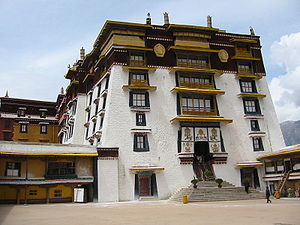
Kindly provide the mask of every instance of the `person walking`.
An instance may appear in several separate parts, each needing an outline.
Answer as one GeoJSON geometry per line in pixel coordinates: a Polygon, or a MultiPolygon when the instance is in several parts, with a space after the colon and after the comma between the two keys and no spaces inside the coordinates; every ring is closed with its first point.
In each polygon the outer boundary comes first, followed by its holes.
{"type": "Polygon", "coordinates": [[[266,195],[267,203],[269,203],[270,202],[271,204],[270,195],[270,191],[268,187],[266,187],[266,195]]]}
{"type": "Polygon", "coordinates": [[[245,191],[248,195],[249,193],[249,191],[250,185],[248,180],[247,179],[244,183],[245,191]]]}

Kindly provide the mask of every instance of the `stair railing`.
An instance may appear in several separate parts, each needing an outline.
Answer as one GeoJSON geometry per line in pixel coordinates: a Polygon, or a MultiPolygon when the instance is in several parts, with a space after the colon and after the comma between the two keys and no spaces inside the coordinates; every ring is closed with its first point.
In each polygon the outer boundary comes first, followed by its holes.
{"type": "Polygon", "coordinates": [[[279,193],[281,193],[288,179],[290,174],[292,171],[293,170],[288,170],[290,171],[286,171],[283,175],[281,180],[278,186],[278,189],[277,189],[279,193]]]}

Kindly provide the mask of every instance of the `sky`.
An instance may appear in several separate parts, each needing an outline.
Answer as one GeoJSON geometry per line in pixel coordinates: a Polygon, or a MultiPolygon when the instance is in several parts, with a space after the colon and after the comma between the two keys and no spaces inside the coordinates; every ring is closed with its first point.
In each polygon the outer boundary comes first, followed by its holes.
{"type": "Polygon", "coordinates": [[[84,47],[87,53],[91,51],[93,43],[106,20],[111,20],[144,23],[148,12],[150,12],[152,19],[152,24],[163,25],[163,12],[169,12],[170,23],[206,26],[207,15],[211,15],[213,19],[213,26],[234,33],[242,33],[249,34],[249,26],[253,27],[256,34],[261,37],[262,50],[269,86],[277,114],[280,121],[293,120],[300,120],[300,0],[294,0],[212,0],[208,1],[200,0],[151,0],[129,0],[125,1],[105,0],[0,0],[0,96],[4,96],[8,89],[9,97],[35,99],[55,101],[61,87],[66,87],[69,81],[63,78],[69,64],[73,64],[79,57],[79,48],[84,47]]]}

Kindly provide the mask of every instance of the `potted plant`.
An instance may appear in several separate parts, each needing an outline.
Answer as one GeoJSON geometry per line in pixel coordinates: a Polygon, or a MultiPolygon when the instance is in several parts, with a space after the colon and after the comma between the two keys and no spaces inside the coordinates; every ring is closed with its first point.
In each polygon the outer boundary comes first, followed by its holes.
{"type": "Polygon", "coordinates": [[[207,180],[211,180],[211,179],[213,175],[212,171],[208,170],[206,170],[204,171],[204,175],[206,179],[207,180]]]}
{"type": "Polygon", "coordinates": [[[193,188],[197,188],[197,183],[200,181],[198,179],[194,177],[195,178],[191,180],[192,185],[193,183],[193,188]]]}
{"type": "Polygon", "coordinates": [[[218,185],[219,188],[223,187],[222,186],[223,180],[224,179],[218,178],[216,179],[215,180],[215,181],[218,185]]]}

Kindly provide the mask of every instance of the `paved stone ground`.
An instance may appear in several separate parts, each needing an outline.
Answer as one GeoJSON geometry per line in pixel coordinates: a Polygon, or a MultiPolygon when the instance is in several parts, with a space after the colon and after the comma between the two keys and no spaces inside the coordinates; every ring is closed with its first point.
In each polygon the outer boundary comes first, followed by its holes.
{"type": "Polygon", "coordinates": [[[195,203],[184,204],[171,201],[128,202],[114,203],[62,204],[36,205],[0,205],[0,224],[3,225],[84,225],[190,225],[226,225],[224,224],[236,225],[300,225],[300,198],[296,199],[273,199],[272,204],[268,204],[263,200],[250,200],[234,201],[195,203]]]}

